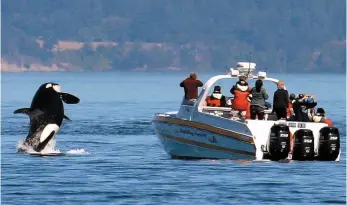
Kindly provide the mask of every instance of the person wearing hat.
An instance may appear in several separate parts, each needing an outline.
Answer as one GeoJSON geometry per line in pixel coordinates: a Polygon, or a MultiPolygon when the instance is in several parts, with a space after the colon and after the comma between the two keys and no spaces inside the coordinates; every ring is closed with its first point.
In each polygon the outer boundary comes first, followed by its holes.
{"type": "Polygon", "coordinates": [[[219,86],[215,86],[213,92],[210,97],[209,95],[206,100],[207,104],[207,106],[220,107],[225,107],[226,103],[226,101],[225,97],[221,92],[221,87],[219,86]]]}
{"type": "Polygon", "coordinates": [[[299,94],[295,100],[294,99],[293,106],[294,117],[293,120],[295,121],[304,122],[308,122],[309,120],[306,107],[305,106],[305,94],[299,94]]]}
{"type": "Polygon", "coordinates": [[[308,121],[313,121],[313,116],[315,115],[315,111],[314,109],[317,104],[316,100],[315,99],[314,95],[310,94],[311,95],[306,94],[304,97],[304,102],[302,108],[304,113],[308,113],[307,114],[308,121]]]}
{"type": "Polygon", "coordinates": [[[185,95],[184,96],[185,101],[184,104],[194,104],[194,101],[197,99],[198,95],[198,87],[202,87],[203,85],[203,84],[199,79],[198,81],[197,75],[195,72],[191,72],[188,78],[187,78],[183,81],[180,83],[180,87],[183,87],[185,95]]]}
{"type": "Polygon", "coordinates": [[[326,118],[325,111],[323,108],[318,108],[316,113],[313,117],[313,122],[320,122],[328,124],[328,126],[333,126],[333,125],[332,121],[326,118]]]}

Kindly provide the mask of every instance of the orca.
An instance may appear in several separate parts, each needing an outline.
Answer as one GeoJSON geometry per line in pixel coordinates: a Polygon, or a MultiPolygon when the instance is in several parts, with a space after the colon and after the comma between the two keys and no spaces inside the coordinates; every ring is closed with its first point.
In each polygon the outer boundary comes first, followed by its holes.
{"type": "MultiPolygon", "coordinates": [[[[21,108],[14,111],[14,115],[20,113],[29,116],[30,120],[30,126],[28,134],[23,144],[30,147],[37,152],[43,151],[49,142],[53,140],[60,129],[63,119],[68,120],[72,120],[64,114],[64,107],[63,102],[67,104],[77,104],[81,101],[79,98],[69,93],[61,92],[61,88],[59,84],[51,82],[43,84],[39,87],[32,100],[30,108],[21,108]]],[[[19,149],[17,150],[24,152],[27,150],[19,149]]]]}

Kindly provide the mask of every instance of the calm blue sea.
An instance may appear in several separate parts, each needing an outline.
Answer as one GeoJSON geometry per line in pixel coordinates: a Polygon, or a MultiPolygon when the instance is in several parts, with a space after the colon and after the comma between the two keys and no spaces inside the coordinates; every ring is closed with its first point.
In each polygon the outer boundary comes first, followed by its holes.
{"type": "MultiPolygon", "coordinates": [[[[115,73],[2,73],[1,86],[1,204],[39,205],[56,204],[62,205],[69,204],[96,204],[100,205],[119,204],[239,204],[346,204],[346,83],[344,74],[307,74],[273,75],[286,82],[289,92],[306,92],[315,94],[320,107],[325,108],[328,115],[341,132],[343,153],[340,162],[294,162],[290,163],[264,162],[253,162],[245,163],[229,160],[203,160],[195,161],[173,160],[165,153],[155,135],[151,123],[152,116],[157,112],[178,110],[184,90],[178,85],[188,73],[115,73]],[[41,83],[52,81],[60,83],[63,91],[74,94],[81,99],[80,104],[74,105],[65,105],[66,114],[73,121],[64,121],[60,132],[57,137],[57,148],[68,155],[60,157],[35,157],[16,152],[16,144],[27,136],[29,119],[26,115],[14,115],[12,111],[24,107],[29,107],[34,94],[41,83]]],[[[223,91],[226,95],[234,82],[222,82],[223,91]]],[[[212,74],[202,74],[198,77],[205,82],[212,74]]],[[[275,85],[265,84],[270,94],[275,90],[275,85]]]]}

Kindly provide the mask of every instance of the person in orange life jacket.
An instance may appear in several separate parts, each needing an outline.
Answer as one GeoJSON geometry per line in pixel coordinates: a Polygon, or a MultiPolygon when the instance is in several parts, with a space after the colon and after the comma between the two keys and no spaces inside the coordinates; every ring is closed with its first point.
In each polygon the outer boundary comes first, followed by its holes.
{"type": "Polygon", "coordinates": [[[219,86],[215,86],[213,92],[210,97],[209,95],[206,100],[207,102],[207,106],[221,107],[225,107],[226,103],[226,101],[225,96],[221,94],[221,87],[219,86]]]}
{"type": "Polygon", "coordinates": [[[318,108],[316,113],[313,117],[313,122],[322,122],[328,124],[328,126],[333,126],[333,125],[332,121],[326,118],[325,112],[323,108],[318,108]]]}
{"type": "Polygon", "coordinates": [[[249,99],[248,99],[250,92],[251,88],[249,87],[247,82],[241,79],[231,88],[230,92],[234,95],[234,98],[232,102],[232,108],[235,110],[242,112],[242,111],[246,112],[249,108],[249,99]]]}
{"type": "Polygon", "coordinates": [[[190,75],[190,76],[180,83],[180,87],[182,87],[184,88],[185,98],[185,104],[193,104],[195,103],[191,101],[193,100],[196,100],[198,96],[198,87],[202,87],[203,85],[203,84],[199,79],[198,81],[197,75],[195,72],[191,72],[190,75]]]}
{"type": "Polygon", "coordinates": [[[293,109],[293,104],[296,98],[296,95],[293,93],[291,93],[289,97],[289,101],[287,111],[287,118],[289,119],[293,117],[295,115],[293,109]]]}
{"type": "Polygon", "coordinates": [[[273,98],[273,112],[275,112],[278,120],[283,118],[286,119],[287,111],[287,109],[289,101],[288,91],[284,89],[284,82],[279,80],[277,84],[278,88],[275,92],[273,98]]]}
{"type": "Polygon", "coordinates": [[[257,115],[259,120],[264,120],[265,101],[269,97],[266,91],[262,86],[263,86],[263,81],[259,79],[255,83],[255,88],[254,86],[251,90],[251,94],[248,96],[251,98],[250,113],[251,111],[250,118],[255,120],[257,115]]]}

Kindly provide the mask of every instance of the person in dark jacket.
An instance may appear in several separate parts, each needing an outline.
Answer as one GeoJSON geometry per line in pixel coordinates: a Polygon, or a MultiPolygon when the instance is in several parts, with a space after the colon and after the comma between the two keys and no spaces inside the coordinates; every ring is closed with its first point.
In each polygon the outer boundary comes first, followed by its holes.
{"type": "Polygon", "coordinates": [[[258,116],[259,121],[264,119],[265,102],[268,98],[269,97],[265,89],[264,87],[263,89],[263,81],[259,79],[255,83],[255,87],[251,89],[251,95],[250,93],[251,103],[251,108],[250,106],[251,114],[251,119],[256,119],[256,116],[258,116]]]}
{"type": "Polygon", "coordinates": [[[193,103],[188,103],[192,100],[196,100],[198,96],[198,87],[202,87],[203,85],[203,84],[199,79],[198,81],[197,75],[195,72],[191,72],[193,73],[190,73],[190,76],[180,83],[180,87],[182,87],[184,88],[185,96],[185,104],[191,104],[193,103]]]}
{"type": "Polygon", "coordinates": [[[287,109],[289,101],[289,96],[288,91],[284,89],[284,83],[283,81],[279,81],[277,84],[278,88],[275,92],[273,98],[273,112],[275,112],[278,120],[281,119],[286,119],[287,113],[287,109]]]}
{"type": "Polygon", "coordinates": [[[304,96],[303,94],[299,94],[297,98],[292,102],[293,114],[294,112],[293,118],[290,119],[294,121],[298,121],[300,122],[304,121],[303,118],[304,115],[302,111],[303,98],[304,96]]]}
{"type": "Polygon", "coordinates": [[[294,118],[295,121],[305,122],[309,122],[312,121],[312,117],[314,116],[314,108],[317,104],[313,96],[308,96],[304,94],[299,94],[297,98],[294,102],[293,105],[293,109],[295,117],[294,118]]]}

